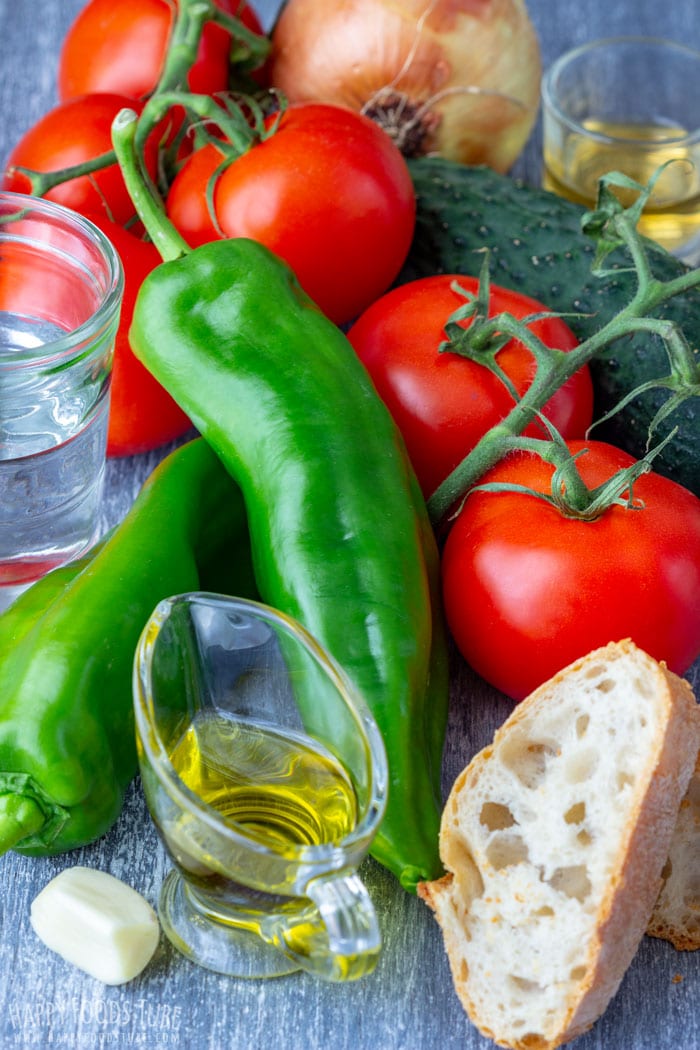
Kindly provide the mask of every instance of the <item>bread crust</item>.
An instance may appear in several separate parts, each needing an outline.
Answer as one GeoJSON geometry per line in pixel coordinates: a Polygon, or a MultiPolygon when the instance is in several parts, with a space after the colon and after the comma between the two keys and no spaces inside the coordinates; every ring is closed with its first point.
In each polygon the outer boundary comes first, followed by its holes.
{"type": "Polygon", "coordinates": [[[646,932],[651,936],[667,940],[678,950],[689,951],[700,949],[700,757],[699,753],[694,773],[680,807],[671,843],[668,859],[664,867],[662,887],[646,932]]]}
{"type": "MultiPolygon", "coordinates": [[[[444,809],[439,847],[448,874],[439,880],[419,885],[418,894],[433,911],[442,931],[455,989],[472,1022],[498,1045],[516,1050],[552,1050],[587,1031],[601,1015],[617,989],[647,927],[662,884],[662,870],[667,857],[679,805],[691,777],[700,745],[700,710],[688,684],[626,640],[594,651],[567,667],[523,701],[497,731],[492,744],[476,755],[456,780],[444,809]],[[629,666],[646,693],[652,696],[657,722],[645,761],[635,768],[634,796],[615,841],[614,858],[600,893],[577,968],[582,977],[566,986],[554,1023],[546,1021],[518,1034],[508,1029],[508,1018],[498,1027],[483,1016],[483,1006],[476,1002],[470,968],[476,972],[478,953],[473,937],[478,937],[479,923],[472,921],[475,901],[479,907],[497,885],[503,887],[481,851],[475,858],[464,844],[478,841],[480,828],[459,828],[461,808],[465,799],[474,798],[492,763],[520,731],[528,732],[566,696],[573,680],[580,684],[591,667],[629,666]]],[[[495,916],[493,938],[510,936],[515,928],[495,916]]],[[[592,779],[586,783],[588,791],[606,791],[592,779]]],[[[494,966],[493,981],[502,979],[494,966]]]]}

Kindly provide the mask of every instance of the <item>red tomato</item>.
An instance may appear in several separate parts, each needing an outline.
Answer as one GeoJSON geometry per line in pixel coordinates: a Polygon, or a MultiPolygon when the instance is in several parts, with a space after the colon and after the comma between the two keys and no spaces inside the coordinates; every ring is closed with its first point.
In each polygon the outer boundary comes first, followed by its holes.
{"type": "MultiPolygon", "coordinates": [[[[572,661],[605,644],[630,637],[638,646],[682,675],[700,654],[700,499],[668,478],[650,472],[634,483],[634,496],[644,507],[631,510],[617,504],[592,523],[570,519],[537,497],[517,493],[472,492],[448,535],[443,554],[442,569],[446,616],[456,643],[468,663],[486,680],[517,701],[572,661]]],[[[534,454],[514,453],[484,475],[482,482],[507,482],[550,493],[553,469],[534,454]]],[[[587,448],[577,461],[582,478],[591,489],[634,461],[624,452],[603,442],[569,442],[572,453],[587,448]]]]}
{"type": "MultiPolygon", "coordinates": [[[[58,75],[59,96],[63,101],[87,93],[114,92],[140,99],[150,95],[160,78],[173,22],[176,4],[165,0],[89,0],[70,28],[64,40],[60,56],[58,75]]],[[[194,93],[212,94],[228,88],[231,36],[226,30],[212,21],[204,25],[195,62],[188,75],[187,86],[194,93]]],[[[218,7],[225,12],[239,17],[246,27],[261,35],[263,31],[255,11],[242,0],[215,0],[218,7]]]]}
{"type": "MultiPolygon", "coordinates": [[[[426,499],[431,495],[488,430],[508,413],[515,403],[504,384],[486,368],[452,352],[438,353],[438,345],[445,339],[444,326],[451,314],[466,301],[451,287],[454,282],[475,294],[479,281],[469,276],[442,275],[416,280],[391,291],[371,305],[349,331],[348,336],[403,435],[410,458],[426,499]]],[[[587,367],[576,373],[549,401],[543,411],[565,438],[583,437],[592,420],[593,402],[592,385],[587,367]]],[[[497,361],[522,396],[536,372],[532,355],[520,342],[510,341],[500,352],[497,361]]],[[[491,285],[490,316],[506,311],[519,319],[546,309],[542,304],[517,293],[491,285]]],[[[568,351],[578,344],[575,336],[561,318],[550,318],[533,323],[530,328],[549,346],[568,351]]],[[[543,425],[534,421],[524,433],[543,437],[543,425]]]]}
{"type": "MultiPolygon", "coordinates": [[[[3,188],[27,193],[31,191],[29,181],[22,173],[12,170],[13,166],[20,166],[41,172],[53,172],[92,160],[111,150],[111,124],[117,113],[125,106],[140,111],[142,104],[118,94],[95,94],[80,97],[60,105],[46,113],[20,140],[11,152],[3,182],[3,188]]],[[[96,213],[105,215],[122,226],[135,216],[135,209],[127,191],[117,162],[93,174],[71,179],[46,192],[44,196],[83,214],[96,213]]],[[[158,134],[157,129],[149,139],[146,163],[151,174],[156,173],[158,134]]]]}
{"type": "Polygon", "coordinates": [[[167,215],[192,248],[218,239],[220,235],[208,206],[207,185],[224,158],[221,151],[212,144],[208,144],[191,153],[171,184],[166,203],[167,215]]]}
{"type": "MultiPolygon", "coordinates": [[[[306,292],[331,319],[340,324],[353,318],[387,288],[397,274],[410,247],[415,221],[415,195],[406,163],[389,137],[372,121],[345,108],[319,104],[301,104],[287,108],[275,133],[232,162],[218,178],[214,192],[214,210],[223,237],[247,237],[264,244],[290,264],[306,292]]],[[[206,208],[205,194],[208,180],[224,156],[212,144],[188,157],[171,185],[167,200],[167,214],[187,241],[193,246],[220,236],[206,208]]]]}
{"type": "Polygon", "coordinates": [[[132,352],[128,339],[128,332],[137,295],[143,280],[162,261],[159,252],[151,242],[140,240],[121,227],[109,222],[99,215],[92,215],[91,219],[109,238],[120,256],[124,270],[124,292],[120,322],[116,339],[112,378],[107,453],[111,457],[139,454],[158,447],[180,436],[192,427],[189,418],[132,352]]]}

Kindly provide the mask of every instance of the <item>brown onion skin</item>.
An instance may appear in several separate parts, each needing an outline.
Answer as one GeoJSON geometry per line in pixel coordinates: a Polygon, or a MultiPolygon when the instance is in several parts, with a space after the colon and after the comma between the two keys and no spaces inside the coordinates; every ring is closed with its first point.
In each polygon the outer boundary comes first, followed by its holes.
{"type": "Polygon", "coordinates": [[[468,164],[484,164],[505,173],[519,156],[534,126],[539,102],[541,67],[539,43],[524,0],[331,0],[287,0],[272,31],[271,83],[293,101],[322,101],[342,104],[364,111],[386,126],[385,120],[370,102],[389,85],[406,100],[398,103],[412,113],[424,107],[420,140],[398,143],[406,155],[436,154],[468,164]],[[467,87],[500,92],[501,96],[453,90],[467,87]],[[502,96],[520,100],[520,106],[502,96]]]}

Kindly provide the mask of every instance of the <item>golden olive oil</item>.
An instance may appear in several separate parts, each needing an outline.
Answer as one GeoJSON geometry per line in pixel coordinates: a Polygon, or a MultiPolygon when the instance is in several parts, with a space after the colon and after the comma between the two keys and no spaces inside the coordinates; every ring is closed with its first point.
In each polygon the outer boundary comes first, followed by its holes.
{"type": "MultiPolygon", "coordinates": [[[[673,159],[658,179],[652,196],[639,224],[640,231],[673,252],[679,252],[700,233],[700,144],[687,141],[668,142],[674,138],[683,139],[688,133],[681,127],[651,124],[623,124],[590,118],[582,123],[590,137],[568,131],[561,140],[545,143],[543,186],[549,190],[588,208],[595,203],[599,177],[611,171],[620,171],[644,186],[660,166],[673,159]]],[[[616,187],[615,192],[626,206],[631,203],[636,195],[616,187]]]]}
{"type": "Polygon", "coordinates": [[[301,733],[282,733],[276,728],[210,713],[199,713],[169,754],[170,761],[182,782],[207,805],[214,809],[225,823],[274,849],[291,845],[307,846],[339,842],[354,828],[357,820],[357,802],[354,788],[346,771],[332,755],[301,733]]]}

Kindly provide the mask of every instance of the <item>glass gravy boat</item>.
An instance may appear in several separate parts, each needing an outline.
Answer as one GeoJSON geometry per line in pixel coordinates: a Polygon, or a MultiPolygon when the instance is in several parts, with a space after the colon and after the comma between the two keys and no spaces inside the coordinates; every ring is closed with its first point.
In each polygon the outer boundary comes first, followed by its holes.
{"type": "Polygon", "coordinates": [[[171,942],[192,961],[220,973],[248,977],[276,976],[302,969],[329,981],[353,980],[373,970],[382,944],[376,914],[356,869],[367,853],[385,810],[387,767],[382,739],[371,714],[339,668],[297,622],[259,603],[204,593],[188,593],[161,601],[146,625],[136,651],[134,671],[134,705],[140,770],[148,807],[174,866],[163,885],[159,905],[160,923],[171,942]]]}

